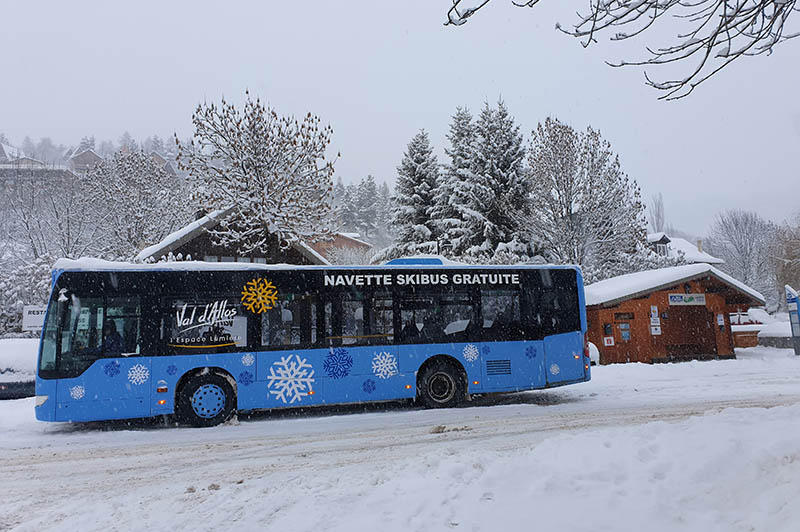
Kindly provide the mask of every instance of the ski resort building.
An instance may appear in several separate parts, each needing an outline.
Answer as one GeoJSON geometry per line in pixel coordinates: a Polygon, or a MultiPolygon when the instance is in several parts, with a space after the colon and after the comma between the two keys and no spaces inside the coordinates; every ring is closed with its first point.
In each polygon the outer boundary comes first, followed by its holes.
{"type": "Polygon", "coordinates": [[[586,287],[586,298],[589,340],[600,350],[600,364],[635,362],[649,363],[695,359],[734,358],[734,339],[731,330],[730,314],[765,304],[764,296],[730,276],[705,263],[698,263],[630,274],[595,283],[586,287]]]}

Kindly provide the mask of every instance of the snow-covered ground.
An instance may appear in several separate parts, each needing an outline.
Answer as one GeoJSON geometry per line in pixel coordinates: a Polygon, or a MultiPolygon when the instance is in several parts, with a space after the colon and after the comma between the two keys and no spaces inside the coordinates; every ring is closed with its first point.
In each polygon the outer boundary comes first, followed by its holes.
{"type": "Polygon", "coordinates": [[[39,343],[39,339],[19,338],[17,339],[0,339],[0,382],[9,382],[32,381],[35,377],[35,372],[39,343]]]}
{"type": "Polygon", "coordinates": [[[403,403],[380,406],[259,414],[222,427],[199,429],[143,424],[43,424],[33,421],[33,399],[0,402],[0,530],[129,530],[133,529],[323,531],[553,530],[564,531],[797,531],[800,517],[800,359],[787,350],[758,347],[737,351],[738,360],[648,366],[639,364],[594,367],[591,383],[552,390],[479,398],[466,408],[424,411],[403,403]]]}

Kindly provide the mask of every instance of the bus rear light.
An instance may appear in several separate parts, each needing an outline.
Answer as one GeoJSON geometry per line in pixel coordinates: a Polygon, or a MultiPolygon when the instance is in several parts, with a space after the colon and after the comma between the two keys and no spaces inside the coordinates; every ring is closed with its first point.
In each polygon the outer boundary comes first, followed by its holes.
{"type": "Polygon", "coordinates": [[[580,359],[580,355],[576,354],[575,353],[574,357],[576,360],[580,359]]]}
{"type": "Polygon", "coordinates": [[[35,406],[38,407],[42,406],[48,400],[49,396],[45,395],[39,395],[35,396],[35,406]]]}
{"type": "Polygon", "coordinates": [[[411,385],[407,384],[406,386],[405,384],[405,389],[411,389],[412,387],[411,385]]]}
{"type": "Polygon", "coordinates": [[[168,391],[168,387],[164,386],[160,386],[158,387],[157,388],[157,393],[167,393],[168,391]]]}
{"type": "Polygon", "coordinates": [[[589,364],[585,364],[585,370],[588,370],[589,368],[589,364]]]}
{"type": "Polygon", "coordinates": [[[479,383],[480,382],[476,380],[471,383],[474,385],[478,385],[479,383]]]}
{"type": "Polygon", "coordinates": [[[162,400],[158,400],[157,403],[159,405],[165,405],[167,401],[163,399],[162,400]]]}
{"type": "Polygon", "coordinates": [[[315,391],[313,390],[309,390],[308,395],[314,395],[315,393],[315,391]]]}

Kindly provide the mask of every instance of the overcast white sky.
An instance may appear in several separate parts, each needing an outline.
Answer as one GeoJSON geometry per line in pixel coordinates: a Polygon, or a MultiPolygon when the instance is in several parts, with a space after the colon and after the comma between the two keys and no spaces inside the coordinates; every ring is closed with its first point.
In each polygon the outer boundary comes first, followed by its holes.
{"type": "MultiPolygon", "coordinates": [[[[345,2],[4,2],[0,41],[0,130],[18,145],[24,137],[51,137],[56,143],[75,144],[84,134],[116,140],[126,129],[139,141],[151,134],[189,136],[191,112],[200,100],[242,100],[246,87],[284,114],[316,113],[334,127],[333,147],[343,153],[335,172],[347,182],[370,174],[392,183],[406,144],[419,128],[427,129],[441,155],[449,120],[457,105],[467,105],[477,114],[484,101],[495,102],[501,95],[527,135],[539,121],[551,114],[581,129],[589,124],[601,130],[619,154],[624,170],[640,184],[645,198],[662,191],[669,223],[696,234],[705,234],[717,210],[734,208],[752,209],[775,221],[782,221],[800,208],[800,97],[800,39],[778,46],[772,56],[749,58],[732,65],[686,100],[672,103],[657,101],[658,93],[644,85],[641,70],[608,68],[603,59],[637,58],[643,42],[627,48],[606,41],[588,49],[554,29],[555,22],[571,23],[588,0],[547,0],[533,9],[514,8],[505,0],[495,0],[462,28],[442,26],[450,0],[387,2],[349,0],[345,2]]],[[[675,31],[668,22],[644,39],[654,45],[675,31]]]]}

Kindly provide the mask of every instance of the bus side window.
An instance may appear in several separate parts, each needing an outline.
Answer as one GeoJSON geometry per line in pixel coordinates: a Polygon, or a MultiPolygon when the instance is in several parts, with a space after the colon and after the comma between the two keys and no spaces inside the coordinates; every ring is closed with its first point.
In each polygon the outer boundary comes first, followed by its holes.
{"type": "Polygon", "coordinates": [[[519,290],[509,290],[481,289],[481,303],[483,322],[483,330],[482,335],[484,340],[504,341],[523,340],[524,336],[522,328],[519,290]]]}
{"type": "Polygon", "coordinates": [[[389,344],[393,343],[394,334],[393,313],[393,302],[391,294],[385,293],[377,293],[372,297],[369,315],[369,336],[372,344],[389,344]]]}
{"type": "Polygon", "coordinates": [[[104,353],[111,356],[122,355],[132,355],[140,353],[140,301],[138,297],[112,297],[106,299],[106,305],[105,322],[102,327],[103,349],[104,353]]]}

